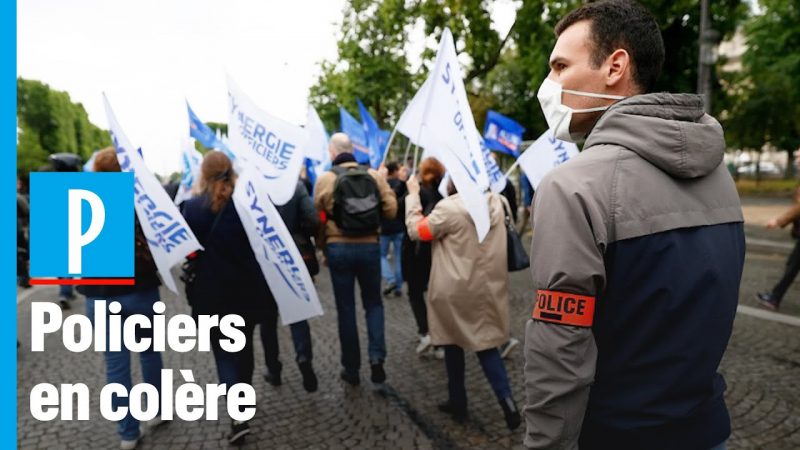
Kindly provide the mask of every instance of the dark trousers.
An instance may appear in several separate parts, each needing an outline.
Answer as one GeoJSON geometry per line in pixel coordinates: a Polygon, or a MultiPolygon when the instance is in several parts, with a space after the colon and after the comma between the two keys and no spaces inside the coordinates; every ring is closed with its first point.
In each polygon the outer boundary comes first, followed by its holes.
{"type": "Polygon", "coordinates": [[[786,263],[786,267],[783,275],[772,291],[773,297],[779,304],[800,271],[800,239],[798,239],[786,263]]]}
{"type": "Polygon", "coordinates": [[[408,286],[409,303],[411,307],[418,330],[419,335],[427,335],[429,331],[425,295],[428,285],[431,266],[431,251],[429,243],[425,243],[412,241],[406,236],[403,243],[402,261],[403,263],[403,274],[408,286]]]}
{"type": "Polygon", "coordinates": [[[237,383],[241,383],[252,384],[252,377],[254,369],[253,340],[253,334],[256,323],[250,317],[244,317],[246,324],[242,327],[236,327],[246,336],[246,343],[243,349],[238,352],[228,352],[221,348],[219,341],[227,338],[220,332],[218,327],[213,328],[211,334],[211,345],[217,368],[218,375],[220,383],[224,383],[229,387],[237,383]]]}
{"type": "MultiPolygon", "coordinates": [[[[466,407],[467,399],[465,384],[465,360],[464,351],[461,347],[454,345],[446,345],[445,350],[445,360],[448,382],[449,401],[455,405],[466,407]]],[[[476,352],[484,373],[492,388],[498,400],[509,398],[512,394],[505,366],[498,350],[495,348],[476,352]]]]}
{"type": "MultiPolygon", "coordinates": [[[[281,372],[282,365],[279,359],[278,326],[277,314],[270,314],[260,325],[260,333],[267,369],[272,373],[281,372]]],[[[301,321],[289,325],[293,343],[295,350],[295,360],[298,364],[312,361],[312,348],[310,327],[307,321],[301,321]]]]}
{"type": "Polygon", "coordinates": [[[423,285],[418,278],[414,278],[407,280],[409,301],[418,329],[418,334],[421,336],[427,335],[429,331],[428,327],[427,310],[424,294],[427,286],[423,285]]]}
{"type": "Polygon", "coordinates": [[[380,287],[381,281],[380,248],[378,244],[332,243],[327,245],[328,259],[337,312],[338,329],[341,348],[341,364],[350,375],[357,375],[360,367],[361,359],[356,317],[355,292],[355,281],[359,284],[365,316],[368,336],[368,356],[370,362],[384,362],[386,355],[386,349],[384,333],[384,311],[380,287]]]}

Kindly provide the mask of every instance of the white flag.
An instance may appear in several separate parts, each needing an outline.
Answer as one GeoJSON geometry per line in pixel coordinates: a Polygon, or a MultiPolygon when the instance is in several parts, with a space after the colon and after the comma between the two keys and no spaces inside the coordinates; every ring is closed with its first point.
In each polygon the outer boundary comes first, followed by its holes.
{"type": "Polygon", "coordinates": [[[200,177],[200,169],[203,159],[203,155],[194,147],[194,139],[189,137],[185,137],[182,142],[182,152],[181,157],[183,172],[178,190],[174,200],[174,204],[178,205],[184,201],[192,197],[192,189],[198,181],[200,177]]]}
{"type": "Polygon", "coordinates": [[[269,188],[267,180],[252,167],[246,169],[239,176],[233,194],[234,205],[241,220],[255,255],[277,304],[284,325],[293,323],[323,314],[316,290],[303,259],[282,219],[267,194],[269,188]]]}
{"type": "Polygon", "coordinates": [[[416,144],[431,152],[448,170],[476,226],[479,241],[483,241],[490,228],[490,221],[487,200],[483,193],[489,186],[489,181],[480,144],[480,134],[477,129],[468,101],[460,67],[457,58],[451,31],[446,28],[443,33],[433,71],[404,112],[397,126],[397,130],[408,137],[416,144]]]}
{"type": "Polygon", "coordinates": [[[536,189],[543,178],[550,170],[567,161],[579,153],[578,147],[573,143],[562,141],[554,138],[552,132],[549,130],[544,133],[530,146],[519,156],[518,161],[519,165],[525,173],[530,182],[532,187],[536,189]]]}
{"type": "Polygon", "coordinates": [[[229,98],[229,145],[237,156],[241,155],[258,169],[267,182],[269,195],[275,205],[282,205],[288,202],[293,195],[302,165],[308,138],[308,132],[300,127],[286,122],[259,109],[238,87],[232,79],[228,78],[229,98]]]}
{"type": "Polygon", "coordinates": [[[170,272],[171,267],[183,260],[187,254],[203,249],[181,214],[153,173],[147,168],[141,156],[125,135],[115,116],[107,99],[104,94],[104,102],[111,135],[122,171],[134,173],[134,201],[135,211],[157,268],[166,287],[177,294],[177,288],[170,272]]]}

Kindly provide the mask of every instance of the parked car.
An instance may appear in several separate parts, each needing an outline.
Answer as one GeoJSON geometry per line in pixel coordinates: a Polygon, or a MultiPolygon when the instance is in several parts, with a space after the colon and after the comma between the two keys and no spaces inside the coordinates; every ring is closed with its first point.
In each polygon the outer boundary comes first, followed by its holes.
{"type": "MultiPolygon", "coordinates": [[[[768,176],[779,176],[783,175],[783,171],[776,165],[772,162],[768,161],[760,162],[760,168],[758,169],[761,175],[768,176]]],[[[740,175],[756,176],[757,163],[752,163],[741,166],[737,169],[737,173],[740,175]]]]}

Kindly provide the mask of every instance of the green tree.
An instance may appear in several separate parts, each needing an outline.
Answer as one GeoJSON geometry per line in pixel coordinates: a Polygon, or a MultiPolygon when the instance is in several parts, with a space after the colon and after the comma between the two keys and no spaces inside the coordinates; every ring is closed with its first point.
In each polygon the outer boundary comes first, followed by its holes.
{"type": "Polygon", "coordinates": [[[404,48],[408,40],[408,29],[412,17],[411,8],[404,0],[352,0],[346,3],[343,13],[341,36],[338,43],[338,59],[334,62],[321,62],[322,73],[317,83],[311,88],[309,100],[329,130],[335,129],[339,123],[339,107],[343,106],[352,112],[356,111],[356,98],[361,99],[381,126],[396,121],[413,92],[412,79],[404,48]]]}
{"type": "Polygon", "coordinates": [[[86,111],[80,103],[73,103],[67,93],[51,89],[48,85],[38,81],[17,78],[17,114],[21,133],[17,150],[18,171],[22,173],[30,172],[45,164],[50,153],[69,152],[78,154],[86,161],[95,150],[111,145],[111,141],[107,132],[90,123],[86,111]]]}
{"type": "MultiPolygon", "coordinates": [[[[481,128],[487,109],[494,109],[515,119],[526,127],[526,139],[537,137],[547,128],[535,94],[548,71],[549,54],[555,42],[554,27],[560,18],[583,3],[579,0],[523,0],[516,12],[516,18],[507,35],[502,37],[492,28],[490,11],[495,2],[488,0],[420,0],[416,3],[397,0],[382,3],[374,0],[351,0],[346,4],[337,62],[322,62],[322,76],[310,90],[310,99],[329,129],[338,124],[338,106],[354,110],[356,97],[362,98],[369,109],[377,110],[378,119],[386,128],[394,124],[427,73],[435,54],[435,49],[427,48],[421,56],[423,63],[418,74],[409,73],[406,39],[411,28],[421,23],[426,35],[438,41],[445,26],[453,31],[457,52],[466,54],[464,72],[466,86],[477,125],[481,128]]],[[[656,90],[676,92],[696,92],[700,0],[642,0],[654,16],[662,32],[666,47],[665,66],[656,90]]],[[[716,0],[711,2],[712,25],[724,37],[730,36],[747,15],[747,8],[743,0],[716,0]]],[[[714,105],[718,112],[722,107],[725,91],[716,88],[714,105]]]]}
{"type": "Polygon", "coordinates": [[[747,22],[743,29],[748,47],[742,58],[742,71],[731,76],[729,88],[732,94],[723,118],[729,142],[739,147],[759,150],[767,143],[790,152],[800,147],[800,53],[792,49],[800,49],[800,7],[797,3],[780,0],[761,0],[760,4],[763,12],[747,22]]]}

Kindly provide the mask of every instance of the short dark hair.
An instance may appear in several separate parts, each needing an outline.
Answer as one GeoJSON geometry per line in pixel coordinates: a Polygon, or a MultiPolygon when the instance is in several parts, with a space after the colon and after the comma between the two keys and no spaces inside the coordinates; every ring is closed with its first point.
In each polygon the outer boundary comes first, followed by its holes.
{"type": "Polygon", "coordinates": [[[391,161],[386,164],[387,171],[389,175],[396,173],[399,169],[399,165],[396,161],[391,161]]]}
{"type": "Polygon", "coordinates": [[[652,92],[661,73],[665,55],[664,44],[659,28],[650,12],[641,4],[632,0],[604,0],[586,4],[571,12],[561,19],[555,28],[556,36],[560,36],[562,32],[577,22],[585,20],[590,21],[590,29],[592,57],[591,62],[594,68],[599,67],[606,58],[617,49],[624,49],[631,55],[633,80],[644,93],[652,92]]]}

